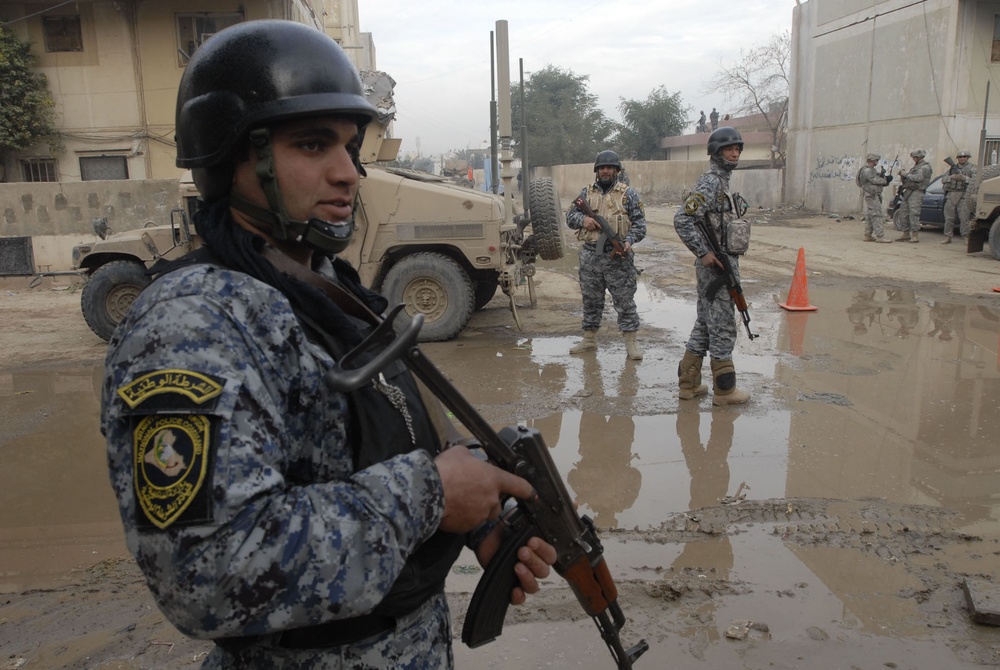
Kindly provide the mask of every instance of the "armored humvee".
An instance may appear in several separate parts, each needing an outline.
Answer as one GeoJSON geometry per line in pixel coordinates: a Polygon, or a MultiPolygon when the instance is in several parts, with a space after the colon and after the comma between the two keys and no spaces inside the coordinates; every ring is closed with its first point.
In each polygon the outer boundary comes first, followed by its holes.
{"type": "MultiPolygon", "coordinates": [[[[441,341],[453,338],[465,328],[474,310],[483,308],[500,288],[507,296],[516,321],[515,291],[525,284],[533,305],[536,259],[555,260],[564,256],[562,209],[552,178],[534,179],[528,185],[528,211],[519,211],[511,197],[466,188],[428,173],[383,166],[397,156],[400,140],[387,138],[387,127],[395,110],[386,94],[386,81],[394,83],[385,73],[362,73],[370,99],[383,114],[367,127],[361,151],[367,174],[360,182],[355,234],[349,247],[340,256],[357,268],[365,284],[381,292],[393,304],[405,303],[409,315],[424,314],[425,320],[419,337],[423,341],[441,341]]],[[[92,331],[107,340],[141,290],[151,281],[144,271],[159,258],[177,258],[201,244],[190,222],[196,206],[197,193],[189,176],[181,179],[179,201],[185,203],[172,211],[170,225],[154,226],[108,235],[100,220],[95,220],[95,231],[101,239],[73,249],[73,267],[87,276],[81,299],[83,314],[92,331]]]]}

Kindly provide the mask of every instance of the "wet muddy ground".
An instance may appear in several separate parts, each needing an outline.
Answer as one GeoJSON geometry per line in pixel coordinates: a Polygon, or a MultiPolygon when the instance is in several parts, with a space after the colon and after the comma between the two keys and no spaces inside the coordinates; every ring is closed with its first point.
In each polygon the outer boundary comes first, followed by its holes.
{"type": "MultiPolygon", "coordinates": [[[[1000,557],[1000,309],[1000,263],[981,254],[966,255],[928,231],[919,246],[862,244],[860,222],[793,212],[759,212],[752,247],[742,266],[756,340],[740,337],[734,357],[741,385],[754,395],[746,407],[712,408],[710,396],[683,402],[676,399],[676,367],[694,317],[692,260],[669,226],[672,208],[650,207],[650,237],[638,247],[644,361],[627,362],[609,304],[597,354],[566,355],[578,336],[580,309],[573,250],[538,273],[535,309],[518,295],[523,331],[515,329],[501,295],[477,315],[460,339],[423,347],[495,427],[519,422],[539,428],[581,509],[597,523],[628,622],[622,634],[626,646],[644,637],[651,646],[636,668],[968,668],[1000,664],[1000,629],[972,622],[961,586],[966,579],[995,588],[1000,557]],[[810,312],[783,311],[799,248],[804,248],[810,312]]],[[[0,668],[196,668],[207,644],[184,639],[158,613],[125,549],[107,477],[98,422],[102,343],[88,331],[78,311],[79,287],[49,279],[32,289],[22,280],[0,281],[0,660],[0,668]]],[[[496,642],[473,651],[455,642],[459,668],[613,668],[597,631],[558,576],[526,605],[509,611],[504,633],[496,642]]],[[[462,556],[449,583],[457,634],[480,572],[471,556],[462,556]]]]}

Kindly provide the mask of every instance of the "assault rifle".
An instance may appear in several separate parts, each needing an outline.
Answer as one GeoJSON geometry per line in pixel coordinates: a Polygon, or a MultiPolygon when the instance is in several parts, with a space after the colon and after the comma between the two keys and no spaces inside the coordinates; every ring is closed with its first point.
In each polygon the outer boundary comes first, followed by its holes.
{"type": "Polygon", "coordinates": [[[594,212],[585,198],[581,197],[577,197],[573,204],[585,215],[597,221],[601,228],[601,233],[597,242],[597,247],[599,251],[603,253],[606,243],[610,242],[612,249],[609,256],[613,259],[627,257],[625,246],[626,242],[622,236],[612,229],[607,220],[602,216],[594,212]]]}
{"type": "Polygon", "coordinates": [[[644,639],[628,649],[623,648],[619,634],[626,620],[617,599],[617,589],[603,556],[603,548],[591,519],[577,515],[570,495],[539,432],[523,426],[505,427],[498,434],[423,353],[416,344],[417,335],[423,323],[423,314],[417,314],[406,328],[396,331],[392,323],[404,306],[399,304],[383,320],[370,313],[360,314],[356,308],[349,312],[361,316],[377,327],[365,340],[345,355],[326,378],[331,387],[345,392],[359,387],[372,379],[394,360],[402,360],[418,379],[450,410],[478,441],[491,463],[530,481],[534,490],[533,497],[505,506],[504,519],[510,530],[484,572],[470,602],[462,633],[463,642],[474,648],[492,641],[501,634],[512,590],[519,582],[513,568],[518,561],[517,552],[532,536],[540,537],[556,548],[555,569],[569,584],[584,610],[595,622],[619,670],[629,670],[649,646],[644,639]],[[371,361],[356,368],[349,367],[357,356],[370,351],[378,352],[371,361]]]}
{"type": "Polygon", "coordinates": [[[953,175],[961,173],[961,169],[955,161],[955,160],[950,157],[946,157],[944,160],[949,166],[949,174],[953,175]]]}
{"type": "Polygon", "coordinates": [[[750,341],[760,336],[751,332],[750,325],[750,316],[741,285],[732,267],[729,257],[722,249],[714,232],[708,222],[707,215],[695,218],[694,225],[701,231],[715,256],[723,266],[722,277],[718,280],[725,284],[734,303],[740,314],[750,341]]]}

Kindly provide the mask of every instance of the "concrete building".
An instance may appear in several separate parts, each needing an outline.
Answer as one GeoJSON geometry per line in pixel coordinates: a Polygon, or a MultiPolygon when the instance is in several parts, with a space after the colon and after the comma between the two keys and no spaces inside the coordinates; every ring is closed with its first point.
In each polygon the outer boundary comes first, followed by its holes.
{"type": "Polygon", "coordinates": [[[321,29],[339,41],[359,69],[375,69],[375,51],[370,34],[359,31],[358,0],[245,0],[237,4],[206,0],[77,0],[73,2],[9,1],[0,2],[0,20],[22,40],[29,40],[37,58],[36,69],[47,77],[56,112],[59,147],[54,150],[46,139],[20,152],[0,152],[0,185],[0,274],[30,274],[68,259],[72,245],[93,239],[91,218],[106,217],[114,231],[141,227],[147,222],[169,224],[169,211],[181,202],[177,181],[182,171],[175,167],[174,118],[178,84],[188,60],[195,50],[215,33],[238,22],[257,19],[290,19],[321,29]]]}
{"type": "Polygon", "coordinates": [[[1000,2],[988,0],[809,0],[796,5],[793,12],[792,61],[785,201],[819,211],[856,212],[861,210],[861,198],[853,180],[868,152],[880,153],[886,165],[898,154],[901,167],[912,167],[909,151],[923,147],[936,175],[947,169],[943,159],[965,149],[972,151],[976,163],[982,142],[987,164],[1000,142],[1000,17],[1000,2]],[[993,96],[987,111],[987,89],[992,81],[993,96]]]}

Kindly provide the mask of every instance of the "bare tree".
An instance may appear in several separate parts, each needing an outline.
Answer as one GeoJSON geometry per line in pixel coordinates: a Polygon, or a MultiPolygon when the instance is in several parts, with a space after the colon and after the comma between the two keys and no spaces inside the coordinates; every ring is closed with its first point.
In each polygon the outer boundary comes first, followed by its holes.
{"type": "Polygon", "coordinates": [[[707,92],[724,94],[736,113],[761,114],[772,135],[771,164],[773,168],[784,162],[785,146],[787,130],[787,114],[789,90],[790,36],[787,31],[779,35],[774,35],[765,43],[745,51],[741,50],[739,57],[730,65],[720,64],[720,70],[706,87],[707,92]]]}

